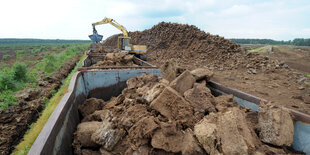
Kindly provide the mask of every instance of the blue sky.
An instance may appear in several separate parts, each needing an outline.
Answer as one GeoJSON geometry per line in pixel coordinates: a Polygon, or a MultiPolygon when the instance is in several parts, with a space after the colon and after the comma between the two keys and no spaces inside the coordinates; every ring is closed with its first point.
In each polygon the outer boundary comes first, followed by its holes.
{"type": "MultiPolygon", "coordinates": [[[[91,23],[96,22],[106,17],[112,18],[123,25],[130,31],[142,30],[150,28],[161,21],[172,22],[195,25],[203,31],[208,32],[229,38],[267,38],[279,40],[288,40],[300,37],[306,38],[310,38],[310,0],[158,0],[154,1],[136,0],[119,0],[115,1],[107,0],[10,0],[1,0],[0,5],[0,38],[33,38],[56,39],[88,39],[88,35],[92,33],[91,23]]],[[[106,38],[112,35],[120,32],[111,25],[101,25],[97,27],[98,32],[106,38]]]]}

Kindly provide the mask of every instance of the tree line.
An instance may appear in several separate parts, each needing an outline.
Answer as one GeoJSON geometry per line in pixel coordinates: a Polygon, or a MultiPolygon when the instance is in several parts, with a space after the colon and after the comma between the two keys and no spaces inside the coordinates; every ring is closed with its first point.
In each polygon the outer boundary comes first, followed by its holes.
{"type": "Polygon", "coordinates": [[[262,44],[279,45],[287,45],[304,46],[310,46],[310,38],[294,38],[296,39],[285,41],[280,41],[269,39],[230,39],[230,40],[239,44],[262,44]]]}
{"type": "Polygon", "coordinates": [[[53,39],[25,39],[9,38],[0,38],[0,44],[54,44],[73,43],[89,43],[92,41],[88,40],[69,40],[53,39]]]}

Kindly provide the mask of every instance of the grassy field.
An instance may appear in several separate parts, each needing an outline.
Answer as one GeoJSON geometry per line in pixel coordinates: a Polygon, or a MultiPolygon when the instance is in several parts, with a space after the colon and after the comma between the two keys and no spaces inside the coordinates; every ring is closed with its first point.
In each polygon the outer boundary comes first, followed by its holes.
{"type": "Polygon", "coordinates": [[[0,105],[0,109],[4,109],[10,106],[17,104],[17,99],[14,97],[15,93],[26,88],[34,88],[38,87],[36,81],[40,76],[44,75],[48,76],[54,71],[60,68],[64,62],[72,58],[76,55],[82,51],[84,51],[89,47],[90,43],[50,43],[42,44],[36,43],[34,44],[31,43],[27,44],[0,44],[0,105]]]}
{"type": "Polygon", "coordinates": [[[267,52],[267,50],[271,47],[269,46],[263,46],[261,47],[250,49],[247,51],[252,53],[255,52],[259,53],[263,53],[267,52]]]}
{"type": "Polygon", "coordinates": [[[70,81],[73,75],[77,70],[77,68],[82,66],[82,61],[86,56],[87,55],[83,55],[75,68],[66,79],[58,91],[47,103],[45,108],[36,122],[31,125],[29,130],[28,130],[24,136],[23,141],[18,144],[15,148],[14,152],[11,154],[16,155],[23,155],[27,154],[32,145],[44,126],[47,121],[54,110],[62,98],[68,91],[68,87],[70,83],[70,81]]]}
{"type": "MultiPolygon", "coordinates": [[[[70,60],[88,49],[90,45],[90,43],[86,41],[78,41],[42,40],[13,39],[11,40],[0,39],[0,109],[1,111],[10,107],[9,113],[15,115],[14,110],[20,107],[23,108],[23,112],[15,113],[21,118],[32,117],[36,120],[27,120],[24,122],[19,122],[18,125],[13,121],[3,125],[2,134],[2,140],[4,139],[7,143],[2,143],[2,146],[6,144],[5,149],[11,151],[16,150],[13,154],[27,154],[32,144],[40,132],[44,125],[67,90],[70,80],[77,67],[72,71],[73,67],[78,59],[70,60]],[[15,97],[18,92],[30,88],[35,90],[33,91],[40,91],[39,96],[36,96],[37,103],[39,108],[35,109],[27,109],[24,105],[18,103],[28,102],[28,100],[20,100],[19,98],[15,97]],[[6,126],[21,126],[24,131],[12,131],[4,130],[6,126]],[[17,140],[22,142],[17,147],[12,145],[12,142],[17,140]],[[68,61],[68,67],[60,68],[68,61]],[[72,72],[67,78],[63,76],[70,72],[72,72]],[[61,79],[53,79],[55,77],[61,77],[61,79]],[[50,78],[52,79],[52,81],[44,80],[50,78]],[[18,138],[24,135],[24,139],[18,138]],[[46,83],[39,86],[39,83],[46,83]],[[34,112],[38,112],[35,114],[31,114],[34,112]],[[39,117],[37,120],[37,113],[39,117]],[[48,92],[44,92],[46,89],[48,92]],[[19,104],[19,106],[13,106],[19,104]]],[[[25,91],[25,95],[27,96],[27,91],[25,91]]]]}
{"type": "Polygon", "coordinates": [[[34,61],[37,59],[39,59],[47,53],[58,53],[68,48],[78,46],[85,44],[90,45],[87,43],[73,43],[69,44],[0,44],[0,68],[7,67],[9,67],[15,63],[13,62],[20,61],[25,61],[30,60],[34,61]]]}

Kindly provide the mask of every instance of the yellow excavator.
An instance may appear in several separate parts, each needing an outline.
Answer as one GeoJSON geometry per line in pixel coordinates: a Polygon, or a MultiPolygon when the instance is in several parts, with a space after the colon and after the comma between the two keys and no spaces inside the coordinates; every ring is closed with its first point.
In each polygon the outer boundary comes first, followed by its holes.
{"type": "Polygon", "coordinates": [[[91,35],[89,36],[93,43],[99,43],[102,39],[103,36],[98,34],[96,29],[95,26],[97,25],[106,24],[108,23],[112,25],[121,31],[122,31],[123,35],[118,37],[118,47],[119,51],[124,52],[128,52],[129,54],[133,54],[137,57],[143,60],[146,60],[146,55],[147,47],[144,45],[133,45],[129,42],[131,42],[131,37],[128,36],[128,32],[125,27],[118,23],[114,20],[110,18],[104,18],[104,19],[98,22],[92,24],[93,30],[93,35],[91,35]]]}

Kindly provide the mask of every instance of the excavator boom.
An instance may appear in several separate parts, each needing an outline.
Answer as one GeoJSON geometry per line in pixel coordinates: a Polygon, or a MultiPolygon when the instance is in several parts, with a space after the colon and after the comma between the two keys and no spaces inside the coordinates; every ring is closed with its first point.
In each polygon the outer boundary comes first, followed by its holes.
{"type": "Polygon", "coordinates": [[[104,24],[109,23],[121,31],[122,31],[124,37],[128,37],[128,33],[125,27],[118,23],[114,20],[110,18],[104,18],[104,19],[98,22],[92,24],[93,26],[94,28],[94,26],[104,24]]]}

